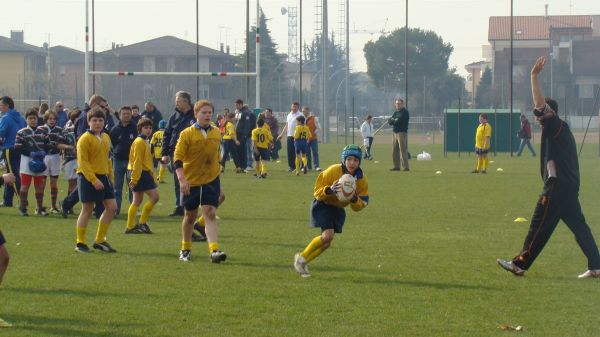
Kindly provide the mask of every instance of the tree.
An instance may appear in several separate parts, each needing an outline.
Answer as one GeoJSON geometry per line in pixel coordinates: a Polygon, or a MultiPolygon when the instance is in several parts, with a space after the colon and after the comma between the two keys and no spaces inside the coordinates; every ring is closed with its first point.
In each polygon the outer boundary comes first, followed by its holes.
{"type": "MultiPolygon", "coordinates": [[[[277,101],[279,91],[278,84],[278,76],[282,73],[283,67],[279,65],[285,60],[285,55],[277,53],[277,45],[272,39],[270,31],[267,27],[267,19],[261,7],[259,20],[260,22],[260,40],[261,68],[260,72],[261,78],[261,103],[262,107],[273,106],[277,101]]],[[[255,43],[250,43],[250,66],[249,71],[256,69],[255,65],[256,59],[256,47],[255,43]]],[[[250,91],[249,101],[254,99],[256,90],[254,78],[251,78],[250,91]]],[[[256,41],[256,26],[252,26],[249,36],[251,41],[256,41]]],[[[246,52],[240,56],[240,64],[246,64],[246,52]]],[[[284,97],[287,92],[281,93],[284,97]]]]}
{"type": "MultiPolygon", "coordinates": [[[[456,100],[464,93],[464,79],[456,73],[455,69],[448,69],[448,61],[453,49],[452,44],[444,42],[442,38],[432,31],[427,31],[417,28],[409,28],[408,33],[408,79],[414,85],[409,85],[409,97],[414,96],[415,100],[408,100],[412,111],[426,113],[439,111],[456,100]]],[[[403,92],[405,65],[404,49],[405,43],[405,28],[397,29],[387,36],[382,36],[376,41],[368,42],[363,49],[367,63],[367,71],[374,84],[388,92],[392,92],[395,90],[399,93],[403,92]]]]}
{"type": "Polygon", "coordinates": [[[477,92],[475,98],[475,102],[476,108],[484,108],[495,107],[497,104],[495,97],[496,97],[496,93],[492,86],[492,73],[490,68],[487,66],[483,73],[479,83],[477,87],[477,92]]]}

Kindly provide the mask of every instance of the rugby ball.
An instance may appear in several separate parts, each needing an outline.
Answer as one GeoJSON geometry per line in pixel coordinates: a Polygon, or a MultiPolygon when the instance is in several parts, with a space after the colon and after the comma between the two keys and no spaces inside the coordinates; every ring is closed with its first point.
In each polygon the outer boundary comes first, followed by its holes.
{"type": "Polygon", "coordinates": [[[336,191],[336,195],[339,201],[343,202],[347,202],[351,200],[355,193],[356,187],[356,180],[351,174],[345,174],[340,177],[338,181],[341,186],[341,188],[336,191]]]}

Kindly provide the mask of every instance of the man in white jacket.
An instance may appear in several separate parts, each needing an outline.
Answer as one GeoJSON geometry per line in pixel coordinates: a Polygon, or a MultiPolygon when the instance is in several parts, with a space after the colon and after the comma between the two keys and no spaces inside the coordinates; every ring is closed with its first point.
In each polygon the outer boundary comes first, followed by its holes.
{"type": "Polygon", "coordinates": [[[372,116],[368,115],[365,119],[360,128],[360,131],[363,138],[363,142],[365,150],[364,159],[372,160],[373,158],[371,154],[371,148],[373,141],[374,137],[374,133],[372,121],[372,116]]]}

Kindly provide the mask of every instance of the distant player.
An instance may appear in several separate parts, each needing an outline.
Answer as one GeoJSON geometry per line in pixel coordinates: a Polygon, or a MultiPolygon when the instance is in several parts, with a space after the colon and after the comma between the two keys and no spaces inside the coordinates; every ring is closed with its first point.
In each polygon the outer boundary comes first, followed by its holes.
{"type": "Polygon", "coordinates": [[[75,149],[76,143],[74,132],[75,127],[74,123],[81,113],[80,108],[75,108],[69,112],[69,120],[65,125],[63,132],[66,144],[72,146],[72,148],[63,150],[62,154],[63,158],[63,162],[62,164],[64,171],[64,177],[68,182],[68,188],[67,195],[72,193],[77,187],[77,158],[75,149]]]}
{"type": "Polygon", "coordinates": [[[174,151],[174,165],[182,194],[185,211],[182,223],[182,239],[179,259],[185,262],[190,261],[191,256],[193,225],[198,213],[198,209],[200,205],[206,222],[206,232],[211,262],[220,263],[226,260],[227,255],[219,249],[216,219],[216,211],[219,203],[220,189],[220,180],[219,149],[221,141],[221,137],[219,129],[211,125],[211,120],[214,110],[213,104],[207,100],[198,100],[194,106],[194,114],[196,121],[192,126],[183,130],[180,135],[174,151]]]}
{"type": "Polygon", "coordinates": [[[475,151],[477,155],[477,162],[476,169],[471,172],[473,173],[481,173],[486,174],[489,163],[488,153],[490,146],[492,132],[492,128],[487,119],[487,114],[484,113],[479,116],[479,125],[476,131],[475,144],[475,151]]]}
{"type": "Polygon", "coordinates": [[[73,150],[75,146],[66,144],[66,141],[63,128],[57,125],[58,117],[57,112],[49,110],[45,112],[44,117],[45,124],[38,127],[37,132],[44,134],[47,139],[48,146],[47,149],[47,154],[44,159],[44,162],[48,169],[48,176],[50,176],[51,205],[50,214],[56,214],[60,213],[57,207],[58,180],[61,170],[61,160],[60,156],[61,150],[73,150]]]}
{"type": "Polygon", "coordinates": [[[360,167],[362,153],[358,145],[348,145],[343,150],[341,156],[341,164],[335,164],[320,173],[315,183],[314,190],[314,199],[311,210],[311,226],[321,228],[321,234],[313,239],[302,252],[296,254],[294,258],[294,269],[303,277],[310,276],[306,265],[313,260],[329,247],[336,233],[342,233],[345,217],[344,207],[349,206],[355,211],[359,211],[368,205],[369,198],[368,193],[368,180],[360,167]],[[342,202],[337,198],[336,193],[341,187],[338,181],[343,174],[350,174],[356,178],[356,192],[350,201],[342,202]]]}
{"type": "Polygon", "coordinates": [[[106,235],[117,208],[115,197],[114,182],[114,174],[112,168],[112,162],[110,158],[111,144],[110,138],[104,131],[106,114],[103,108],[96,106],[86,113],[89,129],[77,140],[78,182],[79,197],[83,205],[77,221],[77,241],[75,250],[84,253],[90,252],[89,247],[85,244],[88,221],[93,211],[96,200],[102,202],[104,209],[100,217],[93,248],[103,252],[112,253],[117,252],[106,240],[106,235]]]}
{"type": "Polygon", "coordinates": [[[159,196],[155,179],[153,175],[153,157],[149,140],[152,133],[153,123],[151,119],[142,116],[137,125],[139,135],[134,141],[130,149],[128,169],[130,178],[129,185],[133,192],[133,200],[128,210],[127,227],[124,234],[153,234],[147,223],[148,218],[152,210],[159,199],[159,196]],[[138,224],[135,224],[136,215],[143,199],[144,193],[150,198],[144,205],[138,224]]]}
{"type": "Polygon", "coordinates": [[[152,149],[153,157],[153,167],[155,168],[158,166],[159,169],[158,174],[156,179],[158,183],[164,183],[163,178],[165,172],[168,164],[161,162],[162,154],[162,145],[164,130],[166,126],[166,122],[162,119],[158,124],[158,129],[152,136],[150,143],[152,149]]]}
{"type": "Polygon", "coordinates": [[[258,178],[263,178],[263,179],[267,177],[267,170],[266,163],[269,159],[269,148],[271,147],[273,138],[270,131],[270,127],[263,127],[266,125],[264,119],[259,118],[257,121],[257,127],[252,131],[253,151],[254,155],[254,159],[256,163],[255,168],[255,176],[258,178]]]}
{"type": "Polygon", "coordinates": [[[240,145],[240,143],[237,139],[237,137],[234,123],[233,122],[235,118],[235,113],[229,112],[224,116],[224,120],[223,146],[223,152],[221,162],[221,172],[224,172],[226,163],[229,159],[231,155],[235,162],[237,160],[236,147],[240,145]]]}
{"type": "Polygon", "coordinates": [[[19,213],[23,216],[28,216],[27,210],[28,202],[28,193],[30,185],[33,181],[37,207],[35,213],[44,216],[48,215],[43,206],[43,200],[46,176],[48,171],[43,159],[46,157],[47,139],[43,133],[37,130],[38,114],[35,109],[29,109],[25,115],[27,126],[17,132],[14,147],[16,151],[20,151],[21,155],[20,170],[21,181],[19,213]]]}
{"type": "Polygon", "coordinates": [[[294,135],[294,145],[296,157],[295,162],[296,175],[300,175],[301,167],[304,174],[308,173],[307,172],[307,161],[308,141],[310,140],[311,134],[310,130],[305,124],[305,118],[302,114],[296,118],[297,124],[295,128],[294,135]]]}

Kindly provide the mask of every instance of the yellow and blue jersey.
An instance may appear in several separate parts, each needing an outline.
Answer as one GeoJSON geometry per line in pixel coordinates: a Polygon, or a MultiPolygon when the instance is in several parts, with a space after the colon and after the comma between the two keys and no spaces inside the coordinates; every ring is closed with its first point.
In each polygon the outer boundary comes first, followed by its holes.
{"type": "Polygon", "coordinates": [[[220,172],[219,153],[221,141],[220,129],[211,125],[208,129],[203,129],[196,124],[183,130],[180,135],[174,151],[174,162],[182,162],[184,175],[191,187],[203,185],[211,182],[219,176],[220,172]]]}
{"type": "Polygon", "coordinates": [[[143,171],[148,171],[153,177],[153,161],[150,144],[145,136],[138,136],[134,141],[131,147],[129,155],[128,168],[131,172],[131,181],[136,185],[143,171]]]}
{"type": "Polygon", "coordinates": [[[92,184],[99,179],[95,175],[108,175],[111,181],[114,181],[114,174],[112,168],[112,162],[109,155],[111,150],[111,141],[109,135],[103,132],[98,135],[93,134],[92,132],[88,131],[81,136],[77,142],[77,156],[78,166],[77,173],[80,173],[92,184]]]}
{"type": "Polygon", "coordinates": [[[294,140],[305,140],[307,141],[311,139],[311,133],[309,128],[305,125],[296,125],[294,133],[294,140]]]}
{"type": "Polygon", "coordinates": [[[225,125],[224,130],[223,140],[230,140],[235,138],[232,138],[232,135],[235,136],[235,127],[233,123],[228,121],[225,125]]]}
{"type": "Polygon", "coordinates": [[[325,191],[329,187],[344,174],[348,173],[341,164],[334,164],[329,167],[320,173],[315,183],[314,190],[314,198],[317,200],[329,205],[341,208],[345,207],[349,204],[354,211],[359,211],[368,205],[369,200],[368,191],[368,180],[360,168],[358,168],[355,174],[356,182],[356,193],[358,197],[355,203],[349,201],[343,202],[339,200],[335,194],[326,194],[325,191]]]}
{"type": "Polygon", "coordinates": [[[270,129],[262,127],[258,127],[252,130],[252,136],[251,138],[257,148],[268,149],[269,145],[273,139],[273,138],[271,134],[270,129]]]}
{"type": "Polygon", "coordinates": [[[159,159],[162,157],[162,144],[163,140],[164,130],[157,130],[152,136],[151,141],[150,139],[150,144],[153,150],[153,152],[154,158],[159,159]]]}
{"type": "Polygon", "coordinates": [[[486,124],[480,124],[478,127],[476,132],[475,147],[480,149],[489,149],[491,141],[492,129],[491,125],[488,123],[484,123],[486,124]],[[484,148],[485,140],[486,137],[490,138],[489,139],[487,143],[487,146],[484,148]]]}

